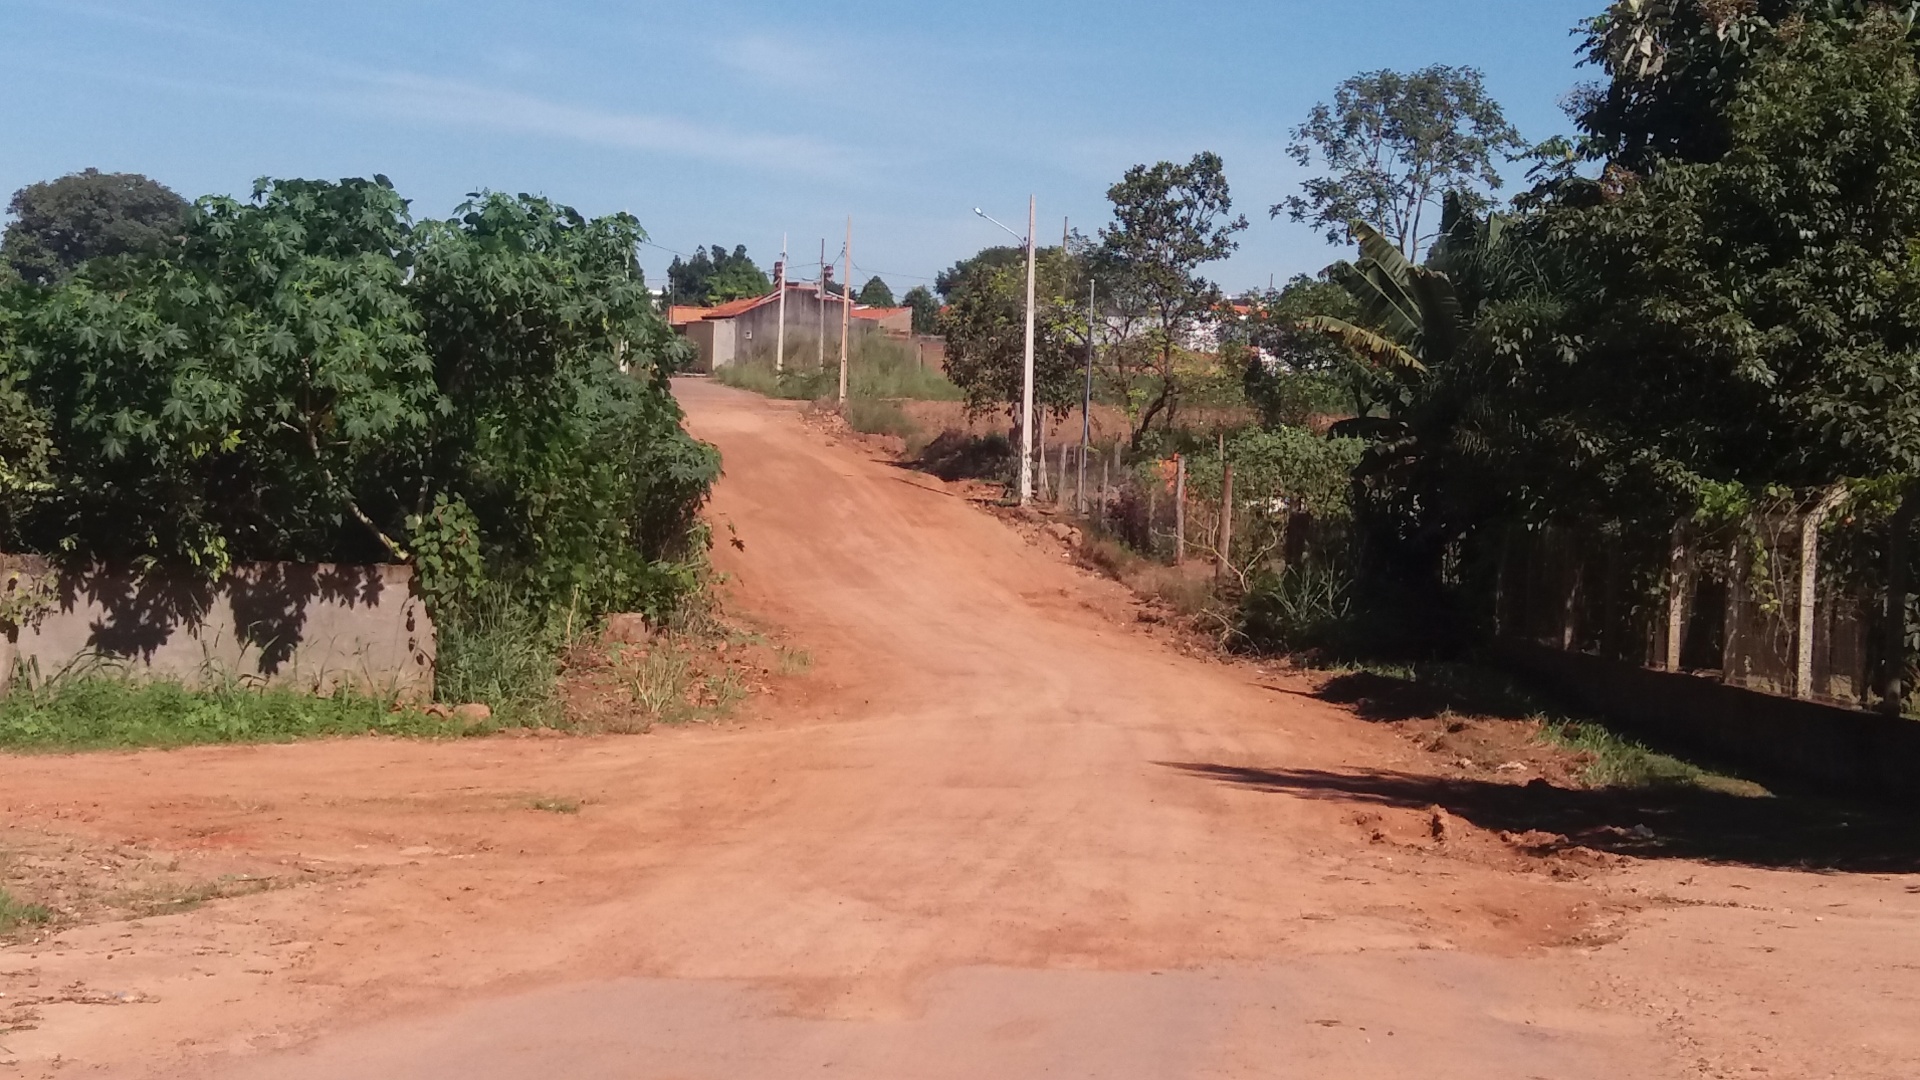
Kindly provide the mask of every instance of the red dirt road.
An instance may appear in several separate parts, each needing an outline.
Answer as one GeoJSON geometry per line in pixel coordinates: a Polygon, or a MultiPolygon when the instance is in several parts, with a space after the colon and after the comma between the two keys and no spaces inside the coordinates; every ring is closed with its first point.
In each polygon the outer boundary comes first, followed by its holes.
{"type": "Polygon", "coordinates": [[[412,743],[381,740],[124,755],[0,759],[0,849],[53,837],[91,851],[175,858],[186,871],[270,873],[282,887],[175,915],[85,926],[0,951],[0,1076],[217,1077],[623,1078],[1400,1077],[1449,1078],[1914,1077],[1920,1061],[1920,878],[1577,856],[1538,858],[1412,798],[1434,767],[1408,742],[1312,696],[1309,681],[1184,657],[1139,627],[1120,588],[1078,572],[944,487],[805,429],[793,408],[697,381],[678,387],[696,433],[722,447],[728,465],[714,507],[735,606],[779,628],[815,656],[815,669],[738,725],[641,737],[412,743]],[[7,1001],[33,1001],[34,1027],[5,1033],[7,1001]],[[578,816],[530,810],[541,796],[584,800],[578,816]]]}

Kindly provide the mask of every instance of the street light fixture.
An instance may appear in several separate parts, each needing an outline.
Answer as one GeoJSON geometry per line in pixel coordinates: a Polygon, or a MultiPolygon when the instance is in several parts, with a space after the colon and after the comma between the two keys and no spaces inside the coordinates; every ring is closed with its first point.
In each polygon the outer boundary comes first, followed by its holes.
{"type": "Polygon", "coordinates": [[[1022,432],[1022,451],[1020,475],[1020,506],[1030,504],[1033,494],[1035,325],[1035,298],[1036,264],[1034,238],[1037,200],[1030,195],[1028,230],[1024,237],[976,207],[974,211],[976,215],[994,224],[1023,242],[1027,253],[1027,281],[1021,422],[1022,432]]]}

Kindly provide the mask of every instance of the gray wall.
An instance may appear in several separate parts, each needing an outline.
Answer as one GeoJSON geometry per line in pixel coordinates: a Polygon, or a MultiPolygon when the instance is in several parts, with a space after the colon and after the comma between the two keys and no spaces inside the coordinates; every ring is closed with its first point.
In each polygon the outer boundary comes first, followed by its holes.
{"type": "Polygon", "coordinates": [[[431,700],[436,650],[435,630],[423,603],[411,592],[412,567],[266,563],[238,567],[213,583],[181,572],[140,575],[119,568],[60,574],[38,557],[0,555],[0,592],[38,587],[50,597],[52,608],[16,627],[0,624],[0,693],[22,662],[44,679],[64,670],[94,667],[197,684],[233,679],[323,693],[342,687],[418,701],[431,700]]]}
{"type": "Polygon", "coordinates": [[[1806,788],[1849,797],[1920,805],[1920,722],[1831,705],[1765,694],[1695,675],[1654,671],[1624,662],[1507,639],[1497,644],[1496,655],[1504,664],[1588,710],[1656,743],[1677,746],[1735,765],[1776,786],[1806,788]]]}

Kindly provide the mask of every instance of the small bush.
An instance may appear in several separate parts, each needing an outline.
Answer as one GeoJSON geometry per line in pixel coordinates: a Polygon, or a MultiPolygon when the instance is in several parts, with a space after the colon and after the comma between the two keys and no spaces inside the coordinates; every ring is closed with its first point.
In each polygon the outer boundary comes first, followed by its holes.
{"type": "Polygon", "coordinates": [[[1342,572],[1310,562],[1258,576],[1243,599],[1240,614],[1240,631],[1246,641],[1257,648],[1289,651],[1336,646],[1346,637],[1354,612],[1351,580],[1342,572]]]}

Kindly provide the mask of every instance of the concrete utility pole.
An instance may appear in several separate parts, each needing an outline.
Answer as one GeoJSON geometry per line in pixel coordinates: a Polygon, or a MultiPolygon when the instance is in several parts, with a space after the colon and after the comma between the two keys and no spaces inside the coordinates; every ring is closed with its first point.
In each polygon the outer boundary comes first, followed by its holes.
{"type": "Polygon", "coordinates": [[[842,305],[843,314],[841,335],[838,398],[840,407],[844,411],[848,396],[848,341],[852,300],[850,285],[852,274],[852,220],[849,214],[847,225],[842,305]]]}
{"type": "MultiPolygon", "coordinates": [[[[1035,337],[1036,315],[1035,309],[1036,269],[1035,235],[1037,206],[1037,197],[1030,196],[1028,227],[1023,241],[1027,254],[1027,285],[1022,407],[1021,412],[1022,443],[1019,502],[1021,506],[1029,505],[1033,497],[1035,337]]],[[[1020,235],[976,206],[974,213],[1017,238],[1020,235]]]]}
{"type": "Polygon", "coordinates": [[[817,294],[818,304],[817,365],[816,370],[824,370],[824,360],[825,306],[827,293],[826,284],[827,264],[825,260],[825,242],[823,237],[820,243],[820,260],[819,283],[817,294]]]}
{"type": "Polygon", "coordinates": [[[1096,283],[1089,281],[1089,312],[1087,357],[1083,398],[1083,429],[1079,463],[1078,501],[1077,512],[1085,514],[1084,498],[1086,457],[1090,443],[1090,412],[1094,362],[1096,302],[1096,283]]]}
{"type": "Polygon", "coordinates": [[[1036,270],[1034,235],[1036,224],[1037,198],[1031,195],[1027,236],[1027,273],[1025,339],[1023,372],[1022,423],[1023,450],[1020,483],[1020,503],[1024,506],[1030,503],[1033,493],[1035,345],[1036,314],[1035,310],[1036,270]]]}
{"type": "Polygon", "coordinates": [[[781,260],[775,283],[779,291],[779,322],[774,369],[777,374],[784,371],[784,351],[786,327],[786,315],[788,250],[788,237],[783,233],[781,260]]]}

